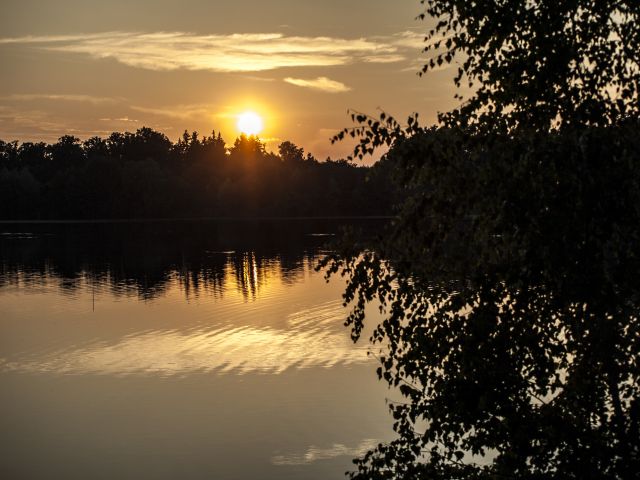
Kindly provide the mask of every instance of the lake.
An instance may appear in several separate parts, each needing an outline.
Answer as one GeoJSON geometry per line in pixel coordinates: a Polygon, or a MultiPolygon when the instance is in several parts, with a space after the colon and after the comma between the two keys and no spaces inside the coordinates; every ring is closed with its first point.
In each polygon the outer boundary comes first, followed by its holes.
{"type": "MultiPolygon", "coordinates": [[[[314,268],[341,226],[348,221],[291,221],[110,223],[100,224],[0,224],[0,478],[18,479],[340,479],[352,467],[351,460],[392,434],[387,406],[390,390],[377,379],[372,348],[366,341],[353,345],[343,321],[347,312],[342,306],[343,279],[337,277],[328,282],[314,268]]],[[[362,221],[358,225],[374,231],[381,222],[362,221]]]]}

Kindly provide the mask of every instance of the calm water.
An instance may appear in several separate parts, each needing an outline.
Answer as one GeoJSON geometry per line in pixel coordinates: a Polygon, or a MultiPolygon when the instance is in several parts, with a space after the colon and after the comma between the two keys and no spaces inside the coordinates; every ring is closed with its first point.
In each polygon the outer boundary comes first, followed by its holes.
{"type": "Polygon", "coordinates": [[[375,377],[375,360],[367,355],[368,343],[353,345],[342,322],[346,313],[341,304],[342,280],[334,279],[328,285],[314,268],[327,240],[340,227],[334,222],[301,222],[112,224],[106,225],[0,225],[0,478],[31,479],[201,479],[340,479],[351,466],[351,459],[391,434],[386,402],[391,393],[375,377]]]}

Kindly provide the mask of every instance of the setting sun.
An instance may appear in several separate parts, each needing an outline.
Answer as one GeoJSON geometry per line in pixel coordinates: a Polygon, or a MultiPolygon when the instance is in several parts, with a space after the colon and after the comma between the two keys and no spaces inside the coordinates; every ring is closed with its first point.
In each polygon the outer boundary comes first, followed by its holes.
{"type": "Polygon", "coordinates": [[[256,135],[260,133],[263,129],[263,121],[261,117],[253,111],[248,111],[243,113],[238,116],[237,125],[238,130],[242,133],[249,135],[256,135]]]}

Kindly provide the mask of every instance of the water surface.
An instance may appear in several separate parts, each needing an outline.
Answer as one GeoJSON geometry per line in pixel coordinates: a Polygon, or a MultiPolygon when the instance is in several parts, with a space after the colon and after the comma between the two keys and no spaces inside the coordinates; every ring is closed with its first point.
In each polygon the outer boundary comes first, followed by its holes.
{"type": "Polygon", "coordinates": [[[390,435],[386,403],[389,392],[377,379],[367,343],[353,345],[342,322],[345,314],[340,298],[343,286],[339,277],[328,284],[314,268],[339,226],[335,221],[218,223],[187,222],[87,225],[0,225],[0,474],[1,478],[50,479],[98,478],[341,479],[355,457],[390,435]]]}

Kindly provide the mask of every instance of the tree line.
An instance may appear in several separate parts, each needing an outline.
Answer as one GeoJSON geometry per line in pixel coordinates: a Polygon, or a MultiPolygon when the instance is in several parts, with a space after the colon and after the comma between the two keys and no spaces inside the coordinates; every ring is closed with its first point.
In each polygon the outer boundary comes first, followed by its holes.
{"type": "Polygon", "coordinates": [[[177,141],[172,143],[164,134],[145,127],[133,132],[115,132],[106,138],[93,137],[83,141],[71,135],[62,136],[56,143],[0,141],[0,219],[94,219],[299,216],[388,215],[398,191],[389,181],[388,165],[382,164],[375,167],[357,166],[345,160],[319,161],[292,142],[284,141],[279,145],[278,153],[268,152],[259,137],[242,135],[230,146],[214,131],[209,137],[187,132],[177,141]]]}

